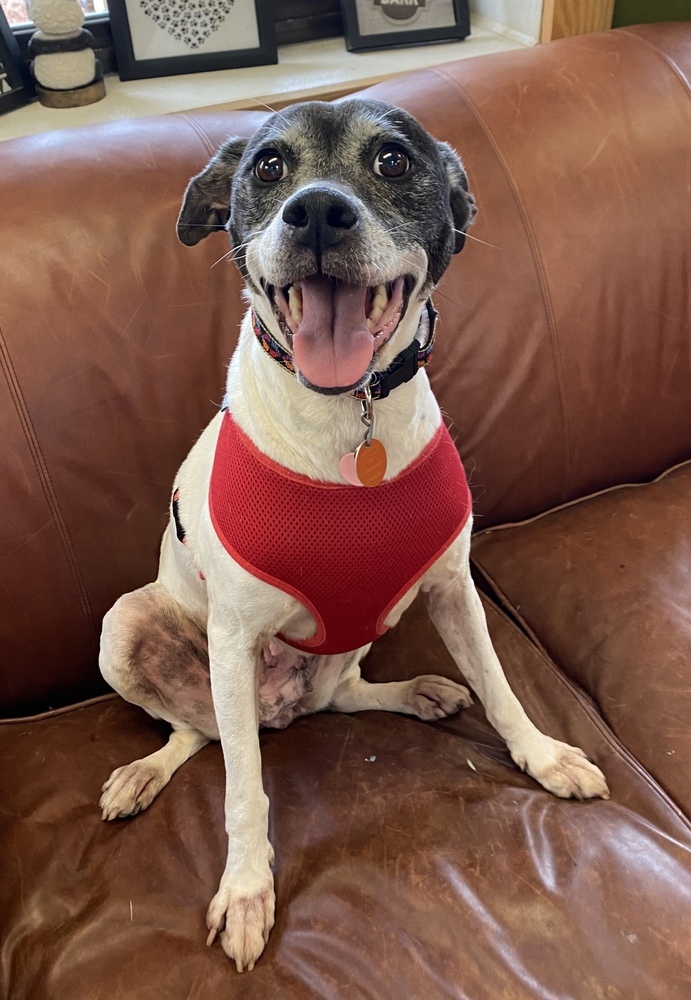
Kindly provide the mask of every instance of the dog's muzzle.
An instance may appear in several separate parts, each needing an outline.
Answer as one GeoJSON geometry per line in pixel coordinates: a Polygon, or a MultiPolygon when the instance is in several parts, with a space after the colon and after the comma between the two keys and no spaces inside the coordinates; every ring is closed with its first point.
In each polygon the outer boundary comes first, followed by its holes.
{"type": "Polygon", "coordinates": [[[292,352],[296,369],[306,384],[324,391],[349,391],[367,376],[376,353],[393,333],[405,308],[412,280],[401,274],[390,281],[368,284],[359,277],[369,272],[361,262],[368,257],[363,240],[362,211],[357,199],[329,184],[317,183],[297,192],[280,209],[282,273],[287,276],[294,269],[295,278],[282,284],[264,284],[282,331],[292,352]]]}

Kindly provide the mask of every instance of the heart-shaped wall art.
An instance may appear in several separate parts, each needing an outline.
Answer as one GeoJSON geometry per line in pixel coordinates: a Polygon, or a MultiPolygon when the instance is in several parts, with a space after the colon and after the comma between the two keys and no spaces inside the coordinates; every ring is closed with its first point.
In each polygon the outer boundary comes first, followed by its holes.
{"type": "Polygon", "coordinates": [[[199,48],[209,37],[223,25],[233,5],[234,0],[140,0],[141,9],[160,27],[166,30],[176,39],[191,49],[199,48]]]}

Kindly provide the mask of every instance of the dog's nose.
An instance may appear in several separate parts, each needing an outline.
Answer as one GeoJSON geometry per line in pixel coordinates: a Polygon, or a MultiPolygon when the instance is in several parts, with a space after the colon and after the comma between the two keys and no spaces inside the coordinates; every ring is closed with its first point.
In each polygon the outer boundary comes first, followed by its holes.
{"type": "Polygon", "coordinates": [[[287,202],[283,209],[282,217],[284,222],[292,228],[293,239],[299,244],[310,248],[317,252],[337,246],[349,232],[357,226],[359,220],[357,209],[343,194],[329,190],[311,190],[296,195],[287,202]]]}

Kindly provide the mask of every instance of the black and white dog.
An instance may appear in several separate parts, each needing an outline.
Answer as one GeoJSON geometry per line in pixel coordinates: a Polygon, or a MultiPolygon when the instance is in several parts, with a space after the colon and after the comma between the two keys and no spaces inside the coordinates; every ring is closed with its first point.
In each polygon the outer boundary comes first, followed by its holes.
{"type": "Polygon", "coordinates": [[[429,294],[463,241],[476,211],[461,161],[451,147],[432,138],[410,114],[380,102],[351,100],[336,104],[306,103],[272,115],[249,141],[231,137],[187,188],[178,224],[179,238],[191,246],[216,229],[227,229],[250,304],[228,372],[224,410],[212,420],[179,470],[157,581],[121,598],[104,619],[100,665],[104,677],[124,698],[174,727],[168,744],[152,755],[115,770],[102,791],[103,818],[125,817],[146,808],[180,765],[210,740],[221,740],[225,760],[228,855],[220,886],[208,909],[209,944],[219,932],[223,948],[240,970],[254,968],[274,920],[273,851],[268,839],[268,802],[261,779],[258,725],[282,727],[297,715],[328,709],[347,712],[378,708],[435,720],[471,703],[467,688],[440,677],[424,676],[405,682],[372,685],[361,678],[359,665],[377,634],[394,625],[419,592],[425,596],[432,620],[518,765],[558,797],[609,797],[605,778],[582,752],[538,732],[511,691],[496,656],[468,567],[471,526],[467,487],[423,368],[434,328],[429,294]]]}

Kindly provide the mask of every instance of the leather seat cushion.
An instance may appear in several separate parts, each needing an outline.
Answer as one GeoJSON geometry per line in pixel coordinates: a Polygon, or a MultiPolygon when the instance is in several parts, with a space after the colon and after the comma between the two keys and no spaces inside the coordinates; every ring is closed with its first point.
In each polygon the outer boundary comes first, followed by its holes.
{"type": "Polygon", "coordinates": [[[691,483],[691,462],[674,468],[653,483],[616,488],[553,511],[523,523],[485,531],[474,539],[474,560],[508,608],[537,638],[551,658],[596,701],[599,711],[617,735],[687,813],[691,815],[691,787],[688,781],[688,763],[691,758],[691,483]]]}
{"type": "MultiPolygon", "coordinates": [[[[490,610],[492,635],[512,684],[534,719],[554,735],[580,743],[607,771],[612,801],[568,802],[551,797],[510,763],[505,749],[476,708],[436,725],[382,713],[313,716],[262,736],[265,786],[271,801],[271,837],[276,849],[277,921],[265,954],[253,972],[240,978],[217,945],[205,949],[204,913],[221,875],[224,859],[222,754],[219,745],[209,745],[183,766],[148,810],[134,819],[103,824],[97,808],[100,787],[112,768],[149,753],[161,745],[165,730],[139,710],[112,696],[35,718],[0,724],[4,787],[0,792],[0,909],[4,925],[0,994],[18,1000],[92,1000],[99,995],[114,1000],[213,1000],[221,996],[310,1000],[314,998],[497,997],[526,1000],[539,996],[682,1000],[690,931],[691,831],[660,789],[618,743],[580,694],[506,617],[490,610]]],[[[401,659],[401,672],[451,671],[418,607],[383,642],[369,669],[382,677],[401,659]]]]}

